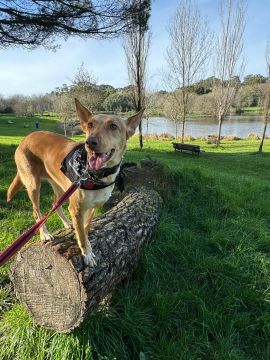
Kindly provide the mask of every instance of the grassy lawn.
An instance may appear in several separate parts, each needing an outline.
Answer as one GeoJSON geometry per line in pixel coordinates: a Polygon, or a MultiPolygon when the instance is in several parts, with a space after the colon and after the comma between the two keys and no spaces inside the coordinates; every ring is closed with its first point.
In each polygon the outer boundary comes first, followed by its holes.
{"type": "Polygon", "coordinates": [[[251,114],[253,113],[256,114],[260,113],[261,115],[263,112],[263,111],[262,107],[258,106],[254,106],[252,107],[243,107],[240,109],[244,112],[248,112],[246,113],[251,114]]]}
{"type": "MultiPolygon", "coordinates": [[[[173,152],[171,141],[147,141],[143,150],[138,149],[138,142],[135,137],[129,142],[126,159],[136,161],[148,157],[158,160],[162,165],[160,170],[165,185],[160,189],[164,202],[160,224],[151,242],[144,246],[138,267],[131,279],[115,289],[109,308],[97,311],[89,316],[85,323],[71,334],[59,334],[45,330],[35,325],[14,298],[8,278],[8,265],[0,269],[0,359],[74,360],[81,359],[168,359],[265,360],[270,359],[270,140],[266,140],[264,155],[256,154],[259,144],[258,140],[223,141],[221,149],[217,149],[200,141],[195,141],[206,151],[199,156],[173,152]]],[[[0,249],[4,249],[25,229],[33,223],[31,205],[24,190],[19,192],[11,203],[6,204],[5,199],[6,190],[15,173],[14,152],[22,136],[34,130],[35,118],[27,119],[30,128],[23,128],[24,119],[11,118],[16,124],[7,124],[8,116],[0,116],[0,249]]],[[[42,191],[42,207],[44,211],[48,210],[52,201],[52,192],[46,184],[42,191]]],[[[58,132],[57,119],[41,118],[40,128],[58,132]]],[[[52,231],[60,226],[60,221],[54,216],[48,221],[48,226],[52,231]]]]}

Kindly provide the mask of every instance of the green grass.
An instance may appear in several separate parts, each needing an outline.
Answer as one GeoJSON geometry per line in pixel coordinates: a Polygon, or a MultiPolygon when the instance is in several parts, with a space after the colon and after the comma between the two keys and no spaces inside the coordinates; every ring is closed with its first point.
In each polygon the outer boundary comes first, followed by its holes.
{"type": "MultiPolygon", "coordinates": [[[[143,150],[138,150],[137,139],[133,138],[129,143],[126,159],[136,161],[149,156],[161,162],[160,172],[164,182],[161,191],[164,202],[160,223],[152,241],[145,245],[141,254],[139,265],[133,276],[114,291],[109,308],[93,312],[81,327],[70,334],[59,334],[45,330],[33,324],[22,306],[15,301],[8,278],[8,265],[0,269],[0,359],[40,360],[101,359],[168,359],[265,360],[270,358],[270,155],[270,141],[266,140],[265,147],[266,153],[260,155],[256,153],[260,141],[254,140],[226,141],[219,150],[196,140],[206,152],[198,156],[173,152],[170,141],[148,141],[143,150]]],[[[4,248],[32,223],[31,205],[24,190],[18,193],[10,204],[6,204],[5,195],[7,187],[15,173],[13,155],[20,138],[31,130],[23,127],[18,119],[17,130],[6,126],[6,117],[2,116],[0,120],[0,205],[0,249],[4,248]]],[[[52,202],[52,193],[47,185],[42,190],[42,206],[45,212],[52,202]]],[[[56,119],[43,118],[41,127],[45,129],[58,130],[56,119]]],[[[54,215],[47,225],[53,230],[61,225],[54,215]]]]}
{"type": "Polygon", "coordinates": [[[250,114],[254,113],[255,114],[259,114],[260,112],[260,115],[263,111],[262,107],[258,106],[254,106],[252,107],[241,107],[241,111],[246,112],[250,114]]]}

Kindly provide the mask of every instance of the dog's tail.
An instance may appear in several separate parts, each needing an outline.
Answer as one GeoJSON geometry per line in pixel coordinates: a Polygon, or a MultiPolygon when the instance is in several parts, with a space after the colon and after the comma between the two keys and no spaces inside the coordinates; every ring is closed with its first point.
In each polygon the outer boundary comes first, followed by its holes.
{"type": "Polygon", "coordinates": [[[18,173],[17,173],[9,187],[8,191],[7,192],[7,201],[8,203],[21,188],[22,188],[23,184],[20,178],[18,173]]]}

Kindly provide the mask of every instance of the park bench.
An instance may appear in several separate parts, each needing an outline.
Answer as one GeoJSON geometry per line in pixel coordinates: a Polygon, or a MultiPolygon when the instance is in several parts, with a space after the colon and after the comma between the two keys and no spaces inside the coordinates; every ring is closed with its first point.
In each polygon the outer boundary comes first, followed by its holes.
{"type": "Polygon", "coordinates": [[[175,150],[175,151],[178,150],[182,152],[183,151],[187,151],[192,153],[193,154],[200,154],[201,150],[200,151],[200,146],[196,145],[186,144],[180,143],[176,143],[174,142],[172,143],[175,150]]]}

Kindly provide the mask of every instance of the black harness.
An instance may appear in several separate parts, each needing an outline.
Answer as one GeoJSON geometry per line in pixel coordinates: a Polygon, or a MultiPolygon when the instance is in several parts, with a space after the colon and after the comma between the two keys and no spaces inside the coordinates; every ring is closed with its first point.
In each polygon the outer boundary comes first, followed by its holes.
{"type": "Polygon", "coordinates": [[[84,144],[79,144],[66,156],[61,164],[61,168],[60,169],[65,175],[72,183],[76,181],[81,178],[80,183],[80,188],[87,190],[97,190],[105,188],[115,183],[115,181],[108,184],[99,179],[102,179],[117,172],[121,164],[120,163],[111,168],[103,168],[98,171],[95,171],[89,168],[87,158],[87,154],[84,144]]]}

